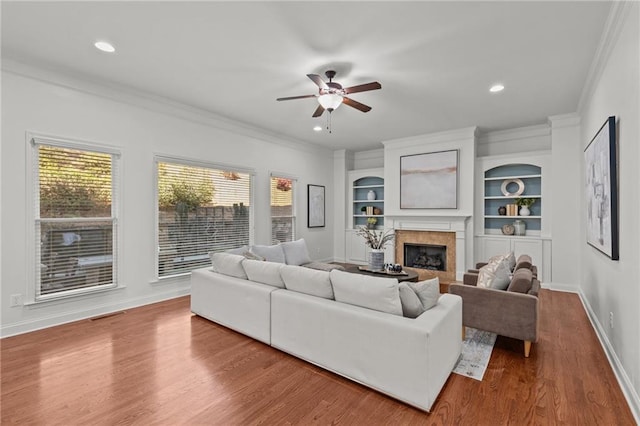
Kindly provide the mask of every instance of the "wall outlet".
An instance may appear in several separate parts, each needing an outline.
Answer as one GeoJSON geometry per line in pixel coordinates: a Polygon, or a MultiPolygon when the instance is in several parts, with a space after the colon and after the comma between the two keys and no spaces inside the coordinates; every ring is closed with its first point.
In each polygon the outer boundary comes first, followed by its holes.
{"type": "Polygon", "coordinates": [[[15,307],[22,306],[23,304],[23,296],[20,294],[15,294],[10,296],[10,307],[15,307]]]}
{"type": "Polygon", "coordinates": [[[609,323],[610,329],[613,329],[614,327],[614,317],[613,312],[609,312],[609,323]]]}

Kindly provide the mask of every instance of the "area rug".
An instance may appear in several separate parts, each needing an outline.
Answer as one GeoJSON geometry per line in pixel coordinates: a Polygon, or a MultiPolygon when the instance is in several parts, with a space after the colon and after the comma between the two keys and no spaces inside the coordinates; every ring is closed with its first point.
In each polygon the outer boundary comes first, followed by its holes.
{"type": "Polygon", "coordinates": [[[454,368],[453,372],[476,380],[482,381],[484,374],[489,362],[496,339],[497,335],[494,333],[479,330],[467,327],[466,330],[465,339],[462,344],[462,352],[457,364],[454,368]]]}

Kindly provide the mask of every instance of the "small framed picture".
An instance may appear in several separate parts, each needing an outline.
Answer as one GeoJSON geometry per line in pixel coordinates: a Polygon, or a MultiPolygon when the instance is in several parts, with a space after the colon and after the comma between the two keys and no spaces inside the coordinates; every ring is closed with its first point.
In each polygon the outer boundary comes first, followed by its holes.
{"type": "Polygon", "coordinates": [[[308,228],[325,227],[325,186],[309,184],[307,185],[308,191],[308,228]]]}

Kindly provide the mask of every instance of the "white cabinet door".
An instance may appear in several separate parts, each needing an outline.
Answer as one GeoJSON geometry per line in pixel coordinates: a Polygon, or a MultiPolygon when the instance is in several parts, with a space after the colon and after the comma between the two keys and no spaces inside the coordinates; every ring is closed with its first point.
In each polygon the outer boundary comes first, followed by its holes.
{"type": "Polygon", "coordinates": [[[517,257],[522,254],[528,254],[532,259],[533,264],[538,266],[542,270],[543,263],[542,246],[542,240],[528,240],[512,239],[511,241],[512,249],[517,259],[517,257]]]}
{"type": "Polygon", "coordinates": [[[507,253],[511,251],[511,243],[509,239],[503,238],[482,238],[481,241],[482,252],[481,259],[476,260],[478,261],[485,262],[491,257],[495,255],[507,253]]]}
{"type": "Polygon", "coordinates": [[[355,231],[346,231],[346,250],[347,262],[354,263],[367,263],[369,250],[368,246],[366,246],[363,238],[355,233],[355,231]]]}

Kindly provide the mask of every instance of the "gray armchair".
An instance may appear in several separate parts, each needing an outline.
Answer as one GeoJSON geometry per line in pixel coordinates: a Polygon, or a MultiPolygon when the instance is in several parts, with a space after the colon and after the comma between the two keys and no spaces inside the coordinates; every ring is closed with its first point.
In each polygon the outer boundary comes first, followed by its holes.
{"type": "Polygon", "coordinates": [[[522,268],[515,271],[509,287],[505,290],[477,287],[472,277],[465,277],[465,284],[453,283],[449,285],[449,293],[461,296],[463,300],[463,336],[465,326],[492,332],[504,336],[524,341],[524,357],[529,357],[531,346],[538,338],[539,318],[538,295],[541,283],[533,276],[532,269],[522,268]]]}

